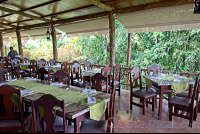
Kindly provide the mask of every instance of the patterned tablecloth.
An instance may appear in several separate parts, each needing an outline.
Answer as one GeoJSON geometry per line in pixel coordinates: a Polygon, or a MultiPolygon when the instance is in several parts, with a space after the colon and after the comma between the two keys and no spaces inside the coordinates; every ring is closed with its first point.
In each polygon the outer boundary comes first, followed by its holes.
{"type": "MultiPolygon", "coordinates": [[[[71,118],[75,118],[76,115],[77,117],[78,112],[80,115],[80,112],[89,108],[90,114],[90,118],[96,120],[100,120],[105,111],[107,102],[109,100],[110,96],[109,94],[101,93],[103,92],[89,93],[82,93],[83,89],[84,91],[86,89],[71,86],[67,89],[64,89],[59,87],[47,85],[42,84],[35,81],[20,80],[16,80],[16,81],[7,82],[10,84],[8,85],[12,85],[16,88],[19,88],[23,90],[25,90],[34,91],[30,94],[26,95],[22,95],[23,99],[28,100],[36,100],[40,97],[45,94],[50,94],[61,100],[65,100],[65,104],[67,112],[66,111],[66,116],[70,117],[71,118]],[[96,103],[92,104],[88,104],[87,102],[87,98],[90,97],[94,97],[92,96],[96,97],[96,103]],[[99,97],[97,96],[100,95],[99,97]]],[[[61,110],[59,108],[55,108],[56,110],[56,112],[61,113],[61,110]]],[[[42,115],[42,110],[39,110],[41,115],[42,115]]]]}

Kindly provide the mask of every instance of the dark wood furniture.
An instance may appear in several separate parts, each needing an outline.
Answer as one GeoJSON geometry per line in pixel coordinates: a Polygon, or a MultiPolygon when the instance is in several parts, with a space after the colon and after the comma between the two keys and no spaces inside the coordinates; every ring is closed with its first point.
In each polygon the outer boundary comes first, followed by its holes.
{"type": "Polygon", "coordinates": [[[132,111],[132,105],[135,105],[143,109],[143,115],[145,115],[145,104],[146,100],[151,99],[153,99],[151,100],[153,101],[148,103],[152,104],[152,111],[154,111],[155,98],[156,94],[152,92],[146,91],[148,90],[142,90],[141,73],[140,69],[136,67],[134,67],[130,72],[130,93],[131,91],[130,98],[130,108],[132,111]],[[139,98],[140,99],[140,103],[133,102],[133,97],[139,98]],[[133,91],[133,88],[138,88],[139,86],[140,90],[133,91]],[[138,84],[138,80],[139,78],[139,82],[138,84]]]}
{"type": "Polygon", "coordinates": [[[28,124],[30,121],[32,125],[28,131],[29,132],[33,131],[32,113],[26,112],[23,111],[22,100],[21,94],[21,90],[20,89],[16,89],[13,87],[9,85],[4,85],[0,87],[0,95],[3,99],[0,100],[0,131],[1,133],[6,132],[11,132],[19,130],[22,130],[23,133],[25,133],[25,128],[28,124]],[[13,95],[19,98],[20,99],[15,99],[16,103],[20,104],[19,105],[19,108],[15,107],[15,109],[20,110],[20,112],[15,112],[17,111],[12,108],[15,106],[12,100],[13,95]]]}
{"type": "Polygon", "coordinates": [[[87,61],[86,62],[84,65],[84,70],[88,70],[92,69],[92,65],[91,62],[87,61]]]}
{"type": "Polygon", "coordinates": [[[43,67],[39,69],[36,71],[37,78],[43,80],[48,80],[48,71],[44,68],[43,67]]]}
{"type": "Polygon", "coordinates": [[[85,119],[81,126],[80,131],[82,133],[114,133],[114,119],[113,121],[114,113],[115,97],[115,88],[110,96],[110,101],[109,108],[108,112],[109,110],[108,120],[103,120],[97,121],[89,119],[85,119]]]}
{"type": "Polygon", "coordinates": [[[22,59],[22,63],[29,63],[31,61],[29,59],[25,57],[25,58],[22,59]]]}
{"type": "Polygon", "coordinates": [[[27,72],[22,76],[25,77],[32,77],[36,78],[37,62],[37,61],[34,60],[30,60],[30,64],[29,69],[24,70],[27,72]]]}
{"type": "Polygon", "coordinates": [[[45,62],[43,60],[39,60],[37,63],[38,68],[37,66],[38,69],[46,67],[45,66],[45,62]]]}
{"type": "Polygon", "coordinates": [[[5,82],[3,81],[8,80],[8,73],[7,69],[6,69],[2,67],[0,67],[0,83],[5,82]]]}
{"type": "Polygon", "coordinates": [[[96,73],[95,75],[91,77],[90,82],[90,88],[92,89],[96,89],[98,91],[104,92],[103,91],[107,93],[108,93],[108,89],[109,91],[108,86],[108,78],[103,76],[101,73],[96,73]]]}
{"type": "Polygon", "coordinates": [[[111,67],[107,66],[105,66],[102,70],[101,68],[101,72],[103,75],[104,76],[108,78],[108,89],[111,89],[111,67]]]}
{"type": "Polygon", "coordinates": [[[83,86],[82,80],[81,69],[81,65],[77,63],[73,63],[75,64],[72,64],[71,69],[71,85],[81,87],[83,86]],[[74,80],[78,80],[78,81],[74,81],[74,80]],[[79,81],[80,79],[82,81],[79,81]]]}
{"type": "Polygon", "coordinates": [[[48,61],[48,65],[51,66],[55,65],[55,60],[51,59],[48,61]]]}
{"type": "Polygon", "coordinates": [[[113,70],[113,74],[111,84],[113,89],[116,88],[115,91],[118,91],[118,95],[120,96],[120,86],[121,78],[120,80],[121,76],[121,65],[120,64],[116,64],[118,65],[114,66],[113,70]]]}
{"type": "Polygon", "coordinates": [[[70,74],[70,63],[66,62],[65,61],[62,65],[61,63],[61,70],[62,70],[67,73],[70,74]]]}
{"type": "MultiPolygon", "coordinates": [[[[153,74],[158,74],[158,71],[162,72],[161,71],[161,67],[156,65],[156,64],[151,65],[153,66],[148,67],[148,75],[150,75],[150,71],[153,71],[153,74]]],[[[157,99],[160,99],[156,96],[160,94],[160,90],[157,88],[153,86],[148,89],[147,87],[148,91],[155,92],[156,94],[155,101],[156,99],[155,103],[156,101],[155,105],[155,108],[157,108],[157,99]]],[[[172,96],[172,91],[170,90],[167,90],[163,91],[163,94],[167,94],[168,96],[168,98],[164,96],[162,97],[165,99],[169,101],[171,100],[172,96]]],[[[147,105],[148,107],[148,102],[147,105]]]]}
{"type": "Polygon", "coordinates": [[[37,100],[36,101],[32,101],[33,118],[34,120],[34,133],[52,133],[59,132],[63,131],[65,133],[69,132],[73,133],[73,129],[74,129],[71,125],[71,127],[66,125],[65,110],[65,105],[64,100],[59,100],[53,96],[49,94],[45,94],[47,95],[44,95],[37,100]],[[43,108],[45,112],[44,113],[43,120],[45,123],[46,129],[43,131],[38,129],[37,126],[38,126],[36,117],[36,113],[39,106],[43,108]],[[52,112],[54,107],[60,107],[60,108],[62,111],[62,115],[63,122],[62,120],[63,125],[54,125],[54,124],[56,117],[54,113],[52,112]]]}
{"type": "Polygon", "coordinates": [[[177,96],[170,100],[169,103],[169,121],[172,121],[172,116],[175,116],[187,119],[189,120],[189,126],[192,127],[193,125],[193,119],[196,120],[197,116],[197,101],[195,100],[199,93],[199,87],[200,73],[196,79],[194,89],[192,94],[192,98],[178,97],[177,96]],[[182,110],[186,110],[189,114],[186,115],[186,116],[180,113],[179,115],[179,110],[184,111],[182,110]],[[174,107],[174,111],[173,113],[173,109],[174,107]]]}
{"type": "Polygon", "coordinates": [[[59,70],[55,73],[53,73],[53,77],[52,81],[55,82],[55,81],[67,83],[69,86],[70,84],[70,74],[67,73],[61,70],[59,70]]]}

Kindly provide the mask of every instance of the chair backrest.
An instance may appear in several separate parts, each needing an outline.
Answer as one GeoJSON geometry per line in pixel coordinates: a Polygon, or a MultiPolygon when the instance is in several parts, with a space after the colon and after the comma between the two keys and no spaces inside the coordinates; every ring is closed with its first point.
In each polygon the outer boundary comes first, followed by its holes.
{"type": "Polygon", "coordinates": [[[38,79],[44,80],[44,75],[49,73],[48,72],[45,68],[41,67],[43,68],[38,69],[37,71],[37,75],[38,79]]]}
{"type": "Polygon", "coordinates": [[[38,65],[38,69],[45,67],[45,62],[43,60],[39,60],[37,63],[38,65]]]}
{"type": "Polygon", "coordinates": [[[200,90],[199,86],[200,78],[200,74],[199,72],[198,77],[196,77],[196,79],[194,89],[192,94],[191,107],[192,109],[194,105],[194,102],[197,96],[199,96],[199,88],[200,90]]]}
{"type": "Polygon", "coordinates": [[[1,98],[0,102],[0,106],[2,111],[0,113],[0,120],[5,119],[19,119],[20,121],[24,119],[23,115],[22,104],[21,90],[20,89],[16,89],[13,87],[9,85],[4,85],[0,87],[0,98],[1,98]],[[19,104],[20,112],[16,113],[14,111],[14,101],[12,101],[15,100],[15,103],[19,104]],[[11,99],[13,98],[13,100],[11,99]]]}
{"type": "Polygon", "coordinates": [[[65,61],[62,65],[61,63],[61,70],[63,70],[65,72],[70,74],[70,63],[66,62],[65,61]]]}
{"type": "MultiPolygon", "coordinates": [[[[68,81],[70,81],[70,75],[69,74],[64,72],[65,71],[59,70],[57,72],[53,74],[53,80],[52,78],[53,82],[55,81],[55,77],[58,78],[58,82],[63,82],[63,78],[66,77],[68,77],[68,81]]],[[[69,83],[68,82],[68,84],[69,84],[69,83]]]]}
{"type": "Polygon", "coordinates": [[[92,65],[91,62],[87,61],[86,62],[84,65],[84,70],[87,70],[92,69],[92,65]]]}
{"type": "Polygon", "coordinates": [[[121,73],[121,65],[119,64],[118,63],[115,67],[114,65],[113,74],[114,81],[120,81],[121,73]]]}
{"type": "Polygon", "coordinates": [[[106,133],[113,133],[114,131],[114,127],[113,128],[111,124],[113,124],[113,127],[114,125],[114,113],[115,99],[115,88],[114,88],[112,93],[110,94],[110,98],[109,113],[107,123],[107,132],[106,133]],[[111,131],[112,129],[112,132],[111,131]]]}
{"type": "Polygon", "coordinates": [[[79,74],[81,71],[81,65],[78,63],[74,63],[73,65],[72,63],[71,69],[71,73],[74,74],[79,74]]]}
{"type": "Polygon", "coordinates": [[[60,107],[62,109],[63,125],[63,129],[66,134],[67,131],[66,126],[65,111],[65,107],[64,100],[59,100],[53,96],[49,94],[45,94],[47,95],[44,95],[37,100],[36,101],[32,101],[32,107],[34,123],[34,128],[35,126],[34,131],[35,133],[40,132],[40,133],[44,132],[45,133],[54,133],[56,132],[54,126],[55,119],[56,117],[53,111],[53,108],[56,107],[60,107]],[[42,131],[38,131],[37,127],[38,125],[36,119],[36,108],[40,107],[39,106],[43,108],[45,112],[44,113],[43,120],[46,124],[46,130],[42,131]]]}
{"type": "Polygon", "coordinates": [[[21,64],[22,62],[22,58],[20,57],[15,57],[16,60],[17,58],[20,62],[21,64]]]}
{"type": "Polygon", "coordinates": [[[111,71],[111,67],[107,66],[105,66],[102,70],[101,68],[101,73],[106,77],[108,77],[110,75],[111,71]]]}
{"type": "Polygon", "coordinates": [[[31,73],[36,73],[37,67],[37,61],[33,60],[30,60],[30,75],[31,77],[31,73]]]}
{"type": "Polygon", "coordinates": [[[52,66],[55,65],[55,60],[51,59],[48,61],[48,65],[52,66]]]}
{"type": "Polygon", "coordinates": [[[0,67],[0,84],[3,80],[3,78],[5,82],[5,74],[9,73],[8,72],[7,69],[6,69],[2,67],[0,67]]]}
{"type": "Polygon", "coordinates": [[[75,59],[72,63],[72,65],[76,63],[81,64],[76,60],[75,59]]]}
{"type": "Polygon", "coordinates": [[[5,65],[7,69],[9,67],[9,63],[11,63],[11,59],[7,58],[5,58],[2,60],[6,62],[5,65]]]}
{"type": "Polygon", "coordinates": [[[158,74],[158,70],[162,71],[161,70],[161,67],[156,65],[156,64],[151,65],[153,66],[148,67],[148,76],[150,73],[150,71],[153,71],[153,74],[158,74]]]}
{"type": "Polygon", "coordinates": [[[11,61],[12,66],[13,66],[20,63],[20,60],[16,58],[12,60],[11,61]]]}
{"type": "Polygon", "coordinates": [[[140,88],[141,91],[142,89],[141,74],[141,70],[139,68],[135,67],[130,71],[130,82],[131,92],[133,88],[141,87],[140,88]],[[138,84],[138,80],[139,78],[139,82],[138,84]],[[131,77],[134,76],[134,78],[131,77]]]}
{"type": "Polygon", "coordinates": [[[31,61],[29,59],[25,57],[25,58],[22,59],[22,63],[27,63],[31,61]]]}
{"type": "Polygon", "coordinates": [[[98,91],[102,91],[102,86],[105,85],[106,85],[106,90],[108,94],[108,78],[103,76],[101,73],[96,73],[95,75],[91,77],[90,84],[91,90],[92,88],[92,82],[94,79],[95,83],[95,89],[98,91]]]}
{"type": "Polygon", "coordinates": [[[45,59],[41,59],[44,63],[46,66],[46,60],[45,59]]]}

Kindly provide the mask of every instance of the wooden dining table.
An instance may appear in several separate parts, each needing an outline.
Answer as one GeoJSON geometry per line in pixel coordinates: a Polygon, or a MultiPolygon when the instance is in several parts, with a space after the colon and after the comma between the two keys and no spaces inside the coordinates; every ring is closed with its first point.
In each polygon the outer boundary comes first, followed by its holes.
{"type": "MultiPolygon", "coordinates": [[[[72,103],[68,105],[65,105],[65,115],[67,120],[73,122],[74,122],[74,132],[76,133],[80,133],[79,122],[83,121],[88,118],[90,118],[90,108],[87,106],[76,103],[72,103]],[[73,112],[72,108],[76,108],[75,109],[73,112]]],[[[95,94],[91,97],[94,97],[101,100],[107,100],[107,107],[105,113],[105,117],[107,120],[108,116],[108,110],[110,98],[110,95],[102,92],[99,92],[95,94]]],[[[32,100],[33,101],[34,101],[38,99],[46,93],[38,92],[36,93],[24,96],[22,96],[23,102],[30,104],[32,100]]],[[[79,93],[85,89],[83,88],[72,86],[69,87],[64,85],[59,87],[60,88],[73,91],[79,93]],[[67,87],[68,89],[65,88],[67,87]]],[[[51,87],[49,84],[52,82],[46,81],[40,81],[36,80],[38,81],[32,81],[38,83],[38,84],[42,84],[47,85],[51,87]]],[[[62,117],[62,111],[63,110],[60,109],[56,110],[56,115],[62,117]]],[[[19,86],[13,85],[11,85],[17,88],[19,88],[23,90],[24,88],[19,86]]],[[[39,111],[37,114],[37,117],[39,117],[39,111]]],[[[67,102],[65,101],[65,103],[69,103],[67,102]]]]}
{"type": "MultiPolygon", "coordinates": [[[[164,80],[163,81],[161,80],[151,79],[154,87],[155,87],[160,90],[159,99],[159,106],[158,115],[158,119],[161,120],[162,118],[162,109],[163,91],[168,90],[169,90],[173,91],[172,86],[171,88],[172,83],[168,81],[164,80]]],[[[194,83],[195,85],[195,80],[190,79],[187,81],[189,85],[189,88],[186,90],[189,90],[189,96],[190,98],[192,94],[192,90],[194,83]]],[[[153,76],[151,75],[145,75],[142,77],[149,79],[153,76]]],[[[148,88],[145,89],[148,90],[148,88]]]]}

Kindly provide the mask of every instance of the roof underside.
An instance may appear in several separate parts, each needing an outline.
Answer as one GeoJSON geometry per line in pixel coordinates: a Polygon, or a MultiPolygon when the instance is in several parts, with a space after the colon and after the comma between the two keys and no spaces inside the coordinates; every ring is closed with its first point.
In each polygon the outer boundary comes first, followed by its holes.
{"type": "Polygon", "coordinates": [[[0,4],[0,32],[5,33],[13,32],[18,26],[21,31],[29,29],[40,28],[50,26],[48,25],[53,24],[57,26],[60,25],[71,23],[103,17],[107,16],[111,9],[114,14],[120,14],[151,9],[162,7],[181,5],[187,4],[194,3],[194,0],[8,0],[0,4]]]}

